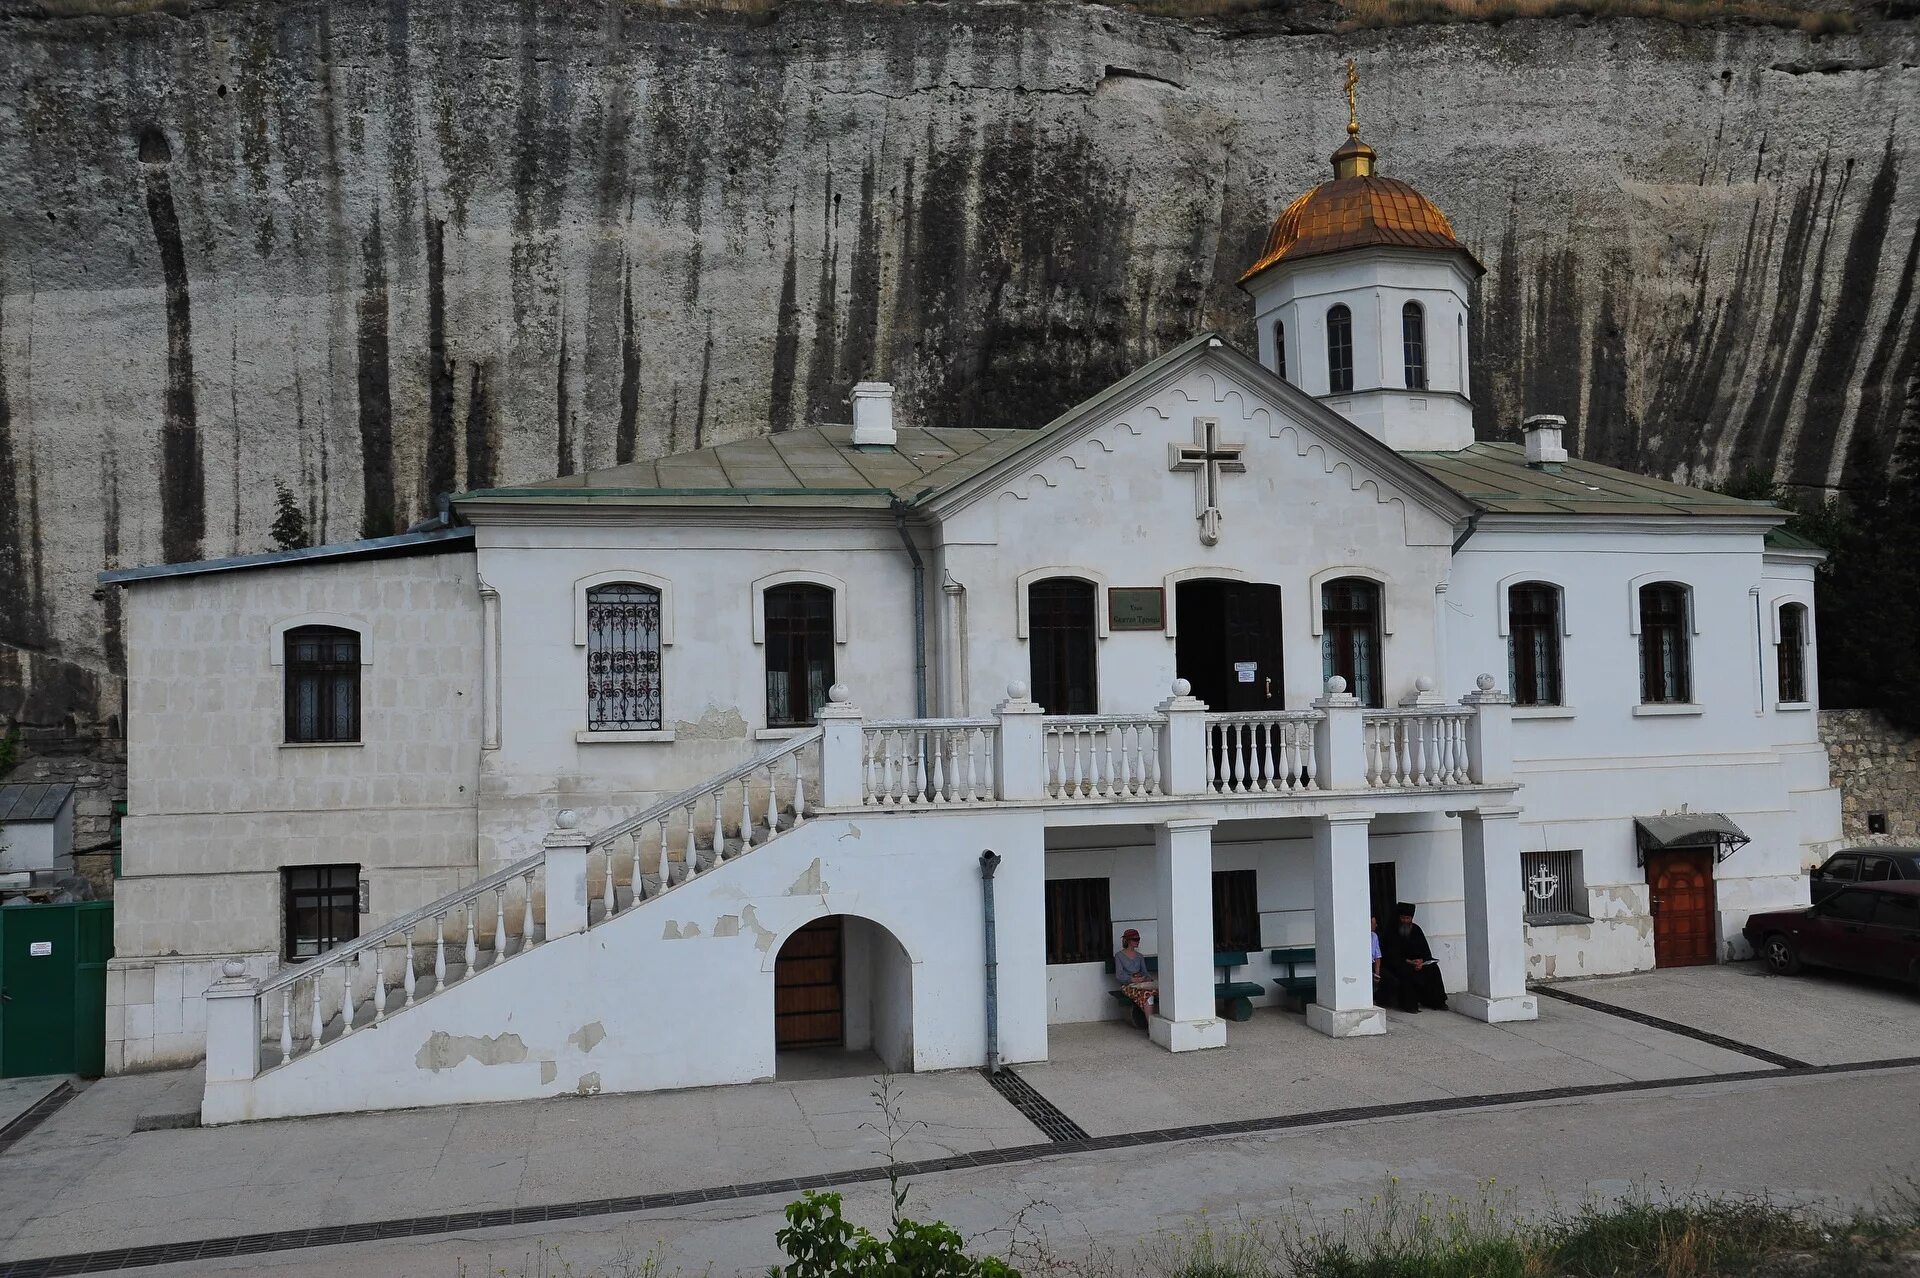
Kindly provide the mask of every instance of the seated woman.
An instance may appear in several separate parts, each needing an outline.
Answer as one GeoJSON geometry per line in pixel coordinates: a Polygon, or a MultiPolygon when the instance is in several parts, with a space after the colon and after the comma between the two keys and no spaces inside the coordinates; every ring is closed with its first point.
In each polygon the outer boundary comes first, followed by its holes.
{"type": "Polygon", "coordinates": [[[1141,934],[1135,929],[1129,928],[1122,933],[1122,948],[1114,955],[1114,970],[1122,991],[1140,1010],[1143,1015],[1150,1015],[1157,990],[1156,982],[1147,967],[1146,957],[1137,950],[1141,934]]]}

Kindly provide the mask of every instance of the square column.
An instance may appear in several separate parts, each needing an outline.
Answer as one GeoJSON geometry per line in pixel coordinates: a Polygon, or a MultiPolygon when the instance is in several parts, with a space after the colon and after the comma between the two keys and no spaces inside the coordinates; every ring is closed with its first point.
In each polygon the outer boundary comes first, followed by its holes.
{"type": "Polygon", "coordinates": [[[1315,938],[1316,1000],[1305,1009],[1309,1027],[1334,1038],[1385,1034],[1386,1014],[1374,1004],[1369,918],[1368,830],[1372,812],[1333,814],[1311,820],[1315,862],[1315,938]]]}
{"type": "Polygon", "coordinates": [[[1537,1019],[1537,998],[1526,991],[1524,912],[1519,849],[1518,807],[1501,807],[1461,813],[1466,922],[1467,991],[1449,996],[1451,1010],[1488,1022],[1537,1019]]]}
{"type": "Polygon", "coordinates": [[[1226,1023],[1216,1015],[1214,998],[1211,818],[1168,821],[1156,828],[1156,885],[1158,908],[1158,1008],[1148,1025],[1153,1041],[1174,1052],[1225,1046],[1226,1023]]]}

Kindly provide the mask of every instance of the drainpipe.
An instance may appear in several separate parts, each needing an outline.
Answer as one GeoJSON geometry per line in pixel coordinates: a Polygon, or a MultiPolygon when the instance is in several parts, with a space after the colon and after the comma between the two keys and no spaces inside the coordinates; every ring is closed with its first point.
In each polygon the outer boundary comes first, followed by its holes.
{"type": "Polygon", "coordinates": [[[906,521],[908,504],[896,497],[891,504],[898,534],[912,566],[915,717],[923,719],[928,716],[925,596],[925,567],[923,559],[909,532],[906,521]]]}
{"type": "Polygon", "coordinates": [[[979,859],[984,893],[986,1026],[987,1032],[987,1064],[989,1073],[998,1074],[1000,1067],[998,1040],[997,974],[997,948],[995,910],[994,875],[1002,859],[991,850],[984,850],[979,859]]]}

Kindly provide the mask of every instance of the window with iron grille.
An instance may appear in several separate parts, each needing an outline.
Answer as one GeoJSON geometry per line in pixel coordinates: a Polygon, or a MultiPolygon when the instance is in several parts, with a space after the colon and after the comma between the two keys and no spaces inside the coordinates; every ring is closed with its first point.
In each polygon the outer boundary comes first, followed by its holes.
{"type": "Polygon", "coordinates": [[[1114,951],[1110,910],[1109,879],[1103,878],[1049,879],[1045,885],[1046,933],[1046,962],[1054,964],[1106,961],[1114,951]]]}
{"type": "Polygon", "coordinates": [[[834,680],[834,591],[829,587],[797,582],[768,588],[764,593],[767,719],[769,728],[812,726],[834,680]]]}
{"type": "Polygon", "coordinates": [[[1427,388],[1427,370],[1425,354],[1424,311],[1419,302],[1409,301],[1403,306],[1403,346],[1405,386],[1411,390],[1423,390],[1427,388]]]}
{"type": "Polygon", "coordinates": [[[359,865],[331,865],[283,868],[284,952],[288,961],[314,957],[335,946],[355,939],[358,934],[358,893],[359,865]]]}
{"type": "Polygon", "coordinates": [[[1076,578],[1057,577],[1033,582],[1029,587],[1029,641],[1032,698],[1049,714],[1088,714],[1097,713],[1096,613],[1097,591],[1094,583],[1076,578]]]}
{"type": "Polygon", "coordinates": [[[360,738],[360,636],[351,630],[324,626],[308,626],[288,630],[284,636],[285,698],[285,741],[293,743],[357,742],[360,738]]]}
{"type": "Polygon", "coordinates": [[[659,590],[635,583],[614,583],[590,588],[587,593],[587,681],[588,727],[590,731],[650,731],[662,728],[661,597],[659,590]]]}
{"type": "Polygon", "coordinates": [[[1345,578],[1324,584],[1322,591],[1323,678],[1338,675],[1347,681],[1348,691],[1366,707],[1382,707],[1380,656],[1380,587],[1376,582],[1355,578],[1345,578]]]}
{"type": "Polygon", "coordinates": [[[1287,379],[1287,368],[1285,338],[1285,322],[1276,321],[1273,327],[1273,331],[1275,354],[1275,369],[1278,376],[1283,381],[1287,379]]]}
{"type": "Polygon", "coordinates": [[[1662,582],[1641,586],[1639,593],[1641,632],[1641,702],[1646,703],[1685,703],[1691,701],[1687,587],[1678,583],[1662,582]]]}
{"type": "Polygon", "coordinates": [[[1330,393],[1347,393],[1353,391],[1353,346],[1351,313],[1346,305],[1336,305],[1327,312],[1327,337],[1330,393]]]}
{"type": "Polygon", "coordinates": [[[1212,878],[1214,941],[1216,951],[1251,951],[1260,949],[1261,937],[1256,870],[1214,871],[1212,878]]]}
{"type": "Polygon", "coordinates": [[[1778,682],[1777,689],[1778,701],[1787,703],[1804,702],[1808,699],[1805,672],[1805,653],[1806,607],[1800,604],[1786,604],[1779,611],[1779,640],[1776,646],[1778,682]]]}
{"type": "Polygon", "coordinates": [[[1534,924],[1591,921],[1581,869],[1581,853],[1576,850],[1552,850],[1521,853],[1522,890],[1525,902],[1525,921],[1534,924]]]}
{"type": "Polygon", "coordinates": [[[1557,705],[1561,703],[1560,590],[1547,582],[1524,582],[1509,589],[1510,676],[1516,705],[1557,705]]]}

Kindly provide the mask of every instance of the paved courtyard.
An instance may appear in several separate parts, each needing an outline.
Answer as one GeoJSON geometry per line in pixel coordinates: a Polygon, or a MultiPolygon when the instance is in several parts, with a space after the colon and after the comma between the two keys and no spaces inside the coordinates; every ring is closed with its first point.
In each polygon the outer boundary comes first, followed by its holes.
{"type": "MultiPolygon", "coordinates": [[[[1908,1107],[1920,1096],[1920,1002],[1904,989],[1836,978],[1775,979],[1744,965],[1567,983],[1578,997],[1673,1023],[1672,1029],[1544,996],[1538,1022],[1489,1026],[1444,1012],[1392,1016],[1386,1037],[1335,1042],[1309,1031],[1300,1016],[1268,1009],[1231,1029],[1227,1049],[1173,1057],[1119,1022],[1055,1028],[1050,1061],[1017,1069],[1039,1096],[1029,1103],[1124,1153],[1051,1146],[1039,1125],[975,1071],[897,1077],[891,1082],[908,1128],[895,1133],[893,1156],[906,1162],[1003,1153],[1004,1171],[932,1166],[916,1180],[964,1196],[1034,1178],[1066,1159],[1152,1164],[1187,1158],[1194,1139],[1242,1134],[1249,1143],[1191,1198],[1213,1203],[1304,1181],[1264,1140],[1323,1141],[1355,1120],[1419,1123],[1401,1161],[1410,1170],[1430,1162],[1442,1133],[1474,1131],[1489,1106],[1605,1105],[1616,1116],[1653,1112],[1679,1094],[1727,1095],[1758,1087],[1792,1088],[1799,1108],[1812,1088],[1856,1087],[1869,1078],[1908,1107]],[[1829,1077],[1783,1068],[1753,1051],[1849,1068],[1829,1077]],[[1860,1062],[1902,1059],[1883,1073],[1850,1072],[1860,1062]],[[1259,1120],[1308,1130],[1255,1136],[1259,1120]]],[[[807,1176],[850,1179],[887,1161],[887,1137],[869,1076],[813,1077],[750,1086],[308,1119],[208,1129],[174,1127],[198,1098],[194,1071],[104,1079],[89,1086],[0,1155],[0,1275],[24,1258],[502,1209],[574,1207],[620,1237],[637,1237],[635,1221],[708,1221],[738,1186],[807,1176]],[[689,1198],[664,1213],[613,1210],[600,1200],[675,1193],[689,1198]]],[[[342,1260],[374,1242],[308,1251],[286,1246],[233,1263],[250,1272],[342,1260]]],[[[1500,1148],[1448,1150],[1451,1163],[1502,1176],[1500,1148]]],[[[793,1193],[766,1189],[730,1214],[771,1217],[793,1193]]],[[[461,1232],[442,1220],[421,1227],[453,1248],[461,1232]]],[[[458,1244],[470,1258],[500,1231],[480,1230],[458,1244]]],[[[703,1256],[675,1250],[679,1264],[703,1256]]]]}

